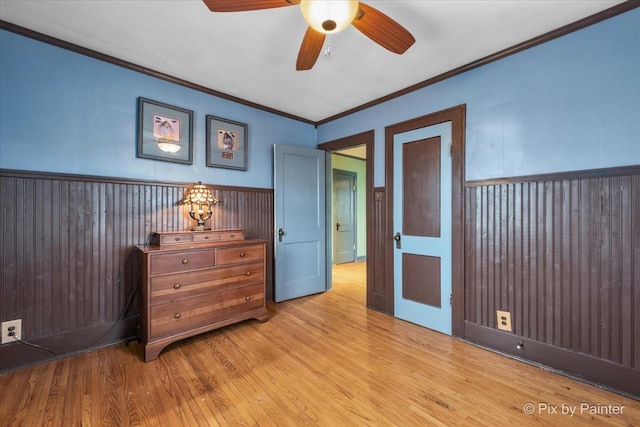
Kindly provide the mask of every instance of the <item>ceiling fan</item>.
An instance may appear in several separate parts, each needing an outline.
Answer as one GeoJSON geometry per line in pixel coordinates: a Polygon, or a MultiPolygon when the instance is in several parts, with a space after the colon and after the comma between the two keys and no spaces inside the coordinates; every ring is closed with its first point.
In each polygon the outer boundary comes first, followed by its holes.
{"type": "Polygon", "coordinates": [[[290,6],[295,5],[300,5],[303,16],[309,25],[301,45],[296,64],[296,70],[308,70],[313,67],[321,51],[327,34],[338,32],[351,24],[358,30],[376,43],[390,51],[401,55],[416,41],[409,31],[385,14],[374,8],[356,0],[203,0],[207,7],[214,12],[234,12],[258,10],[290,6]]]}

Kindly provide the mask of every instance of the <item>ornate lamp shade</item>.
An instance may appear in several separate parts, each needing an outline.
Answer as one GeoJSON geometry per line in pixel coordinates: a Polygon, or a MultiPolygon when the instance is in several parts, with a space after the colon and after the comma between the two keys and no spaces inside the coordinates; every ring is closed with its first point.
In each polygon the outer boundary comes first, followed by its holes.
{"type": "Polygon", "coordinates": [[[205,221],[211,218],[213,211],[212,209],[213,205],[219,203],[219,200],[215,198],[207,187],[200,182],[198,182],[187,194],[180,203],[183,205],[190,204],[189,216],[197,222],[197,226],[193,227],[191,231],[198,231],[209,230],[211,227],[205,227],[205,221]]]}

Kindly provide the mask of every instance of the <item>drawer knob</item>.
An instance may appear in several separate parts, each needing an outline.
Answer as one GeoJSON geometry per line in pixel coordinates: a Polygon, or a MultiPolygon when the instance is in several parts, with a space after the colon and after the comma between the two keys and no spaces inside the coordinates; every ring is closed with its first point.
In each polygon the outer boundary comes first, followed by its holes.
{"type": "Polygon", "coordinates": [[[180,239],[180,237],[175,237],[175,241],[179,241],[180,239]]]}
{"type": "Polygon", "coordinates": [[[251,296],[246,296],[245,299],[247,301],[251,300],[251,296]]]}
{"type": "Polygon", "coordinates": [[[208,240],[210,236],[204,236],[204,239],[207,240],[208,240]]]}
{"type": "Polygon", "coordinates": [[[176,290],[181,288],[181,284],[177,283],[175,284],[174,284],[173,288],[176,289],[176,290]]]}
{"type": "Polygon", "coordinates": [[[235,234],[230,234],[230,237],[233,238],[235,237],[235,234]]]}
{"type": "Polygon", "coordinates": [[[179,319],[181,318],[181,314],[179,313],[175,313],[173,317],[175,318],[173,319],[179,319]]]}
{"type": "Polygon", "coordinates": [[[242,251],[239,255],[240,257],[244,257],[245,255],[244,251],[243,253],[242,251]]]}
{"type": "Polygon", "coordinates": [[[188,264],[189,260],[187,259],[182,259],[182,264],[186,264],[184,265],[188,264]]]}
{"type": "Polygon", "coordinates": [[[246,276],[250,276],[251,274],[250,270],[249,272],[248,270],[246,273],[246,276]]]}

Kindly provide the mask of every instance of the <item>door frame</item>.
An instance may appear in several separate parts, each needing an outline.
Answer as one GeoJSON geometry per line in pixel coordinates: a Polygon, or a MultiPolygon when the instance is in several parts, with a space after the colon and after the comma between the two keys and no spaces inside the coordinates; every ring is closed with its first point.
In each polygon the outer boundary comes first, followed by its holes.
{"type": "Polygon", "coordinates": [[[465,156],[466,103],[454,107],[385,127],[385,187],[386,199],[385,214],[386,218],[385,273],[385,293],[393,312],[394,288],[394,271],[393,256],[394,252],[393,227],[393,190],[394,186],[393,173],[393,143],[395,134],[403,133],[409,131],[446,122],[451,122],[452,130],[452,143],[451,147],[452,167],[452,296],[452,335],[458,337],[464,337],[464,202],[463,195],[465,156]]]}
{"type": "Polygon", "coordinates": [[[322,143],[317,145],[317,149],[330,153],[334,151],[356,146],[365,145],[366,159],[365,158],[366,170],[365,206],[366,208],[366,250],[367,254],[366,273],[366,305],[370,308],[374,308],[374,286],[373,263],[369,261],[371,256],[374,252],[374,219],[372,214],[374,205],[374,170],[374,130],[370,130],[361,133],[322,143]]]}

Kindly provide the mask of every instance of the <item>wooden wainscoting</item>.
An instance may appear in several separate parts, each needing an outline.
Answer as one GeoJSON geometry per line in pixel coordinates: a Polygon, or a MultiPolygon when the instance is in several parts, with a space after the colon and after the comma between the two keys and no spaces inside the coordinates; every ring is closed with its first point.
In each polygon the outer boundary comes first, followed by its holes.
{"type": "Polygon", "coordinates": [[[466,217],[465,250],[465,338],[516,356],[535,361],[620,390],[640,395],[640,343],[638,325],[640,321],[640,166],[468,183],[465,190],[466,217]],[[497,331],[496,309],[511,313],[512,332],[497,331]]]}
{"type": "Polygon", "coordinates": [[[372,241],[367,258],[369,265],[369,270],[372,275],[368,282],[370,286],[367,292],[367,307],[389,314],[393,314],[393,288],[388,283],[388,279],[385,272],[386,260],[386,252],[389,238],[386,228],[387,221],[385,213],[386,206],[385,191],[384,187],[374,188],[373,207],[371,214],[372,227],[371,228],[373,235],[369,237],[372,241]]]}
{"type": "MultiPolygon", "coordinates": [[[[97,177],[0,170],[0,211],[3,217],[0,232],[0,259],[2,263],[0,278],[0,320],[22,319],[22,338],[45,346],[54,352],[28,347],[19,343],[0,345],[0,372],[136,336],[138,319],[137,282],[137,260],[132,250],[135,245],[144,243],[153,231],[187,230],[193,225],[185,207],[178,205],[190,183],[164,183],[97,177]]],[[[273,241],[273,190],[210,186],[215,196],[223,202],[215,208],[212,228],[243,228],[248,237],[273,241]]],[[[267,263],[268,299],[273,296],[272,251],[268,244],[267,263]]]]}

